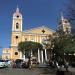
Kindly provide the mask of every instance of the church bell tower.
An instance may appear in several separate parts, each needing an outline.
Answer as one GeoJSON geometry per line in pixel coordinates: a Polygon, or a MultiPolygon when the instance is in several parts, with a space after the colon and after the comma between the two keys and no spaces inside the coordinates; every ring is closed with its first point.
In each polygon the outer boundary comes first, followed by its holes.
{"type": "Polygon", "coordinates": [[[21,40],[22,28],[22,14],[20,12],[18,7],[17,6],[16,11],[13,15],[12,26],[11,41],[11,47],[18,46],[18,44],[21,40]]]}
{"type": "Polygon", "coordinates": [[[13,20],[12,27],[12,31],[22,31],[22,15],[19,11],[19,8],[17,7],[16,11],[13,15],[13,20]]]}
{"type": "Polygon", "coordinates": [[[61,14],[61,17],[58,28],[59,29],[63,30],[66,34],[69,33],[70,35],[71,31],[71,26],[69,21],[67,20],[69,19],[64,18],[63,14],[61,14]]]}

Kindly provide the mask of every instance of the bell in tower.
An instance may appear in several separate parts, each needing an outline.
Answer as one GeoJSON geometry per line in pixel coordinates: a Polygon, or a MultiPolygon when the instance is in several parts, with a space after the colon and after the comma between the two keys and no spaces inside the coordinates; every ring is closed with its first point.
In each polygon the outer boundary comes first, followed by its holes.
{"type": "Polygon", "coordinates": [[[21,40],[22,27],[22,14],[20,12],[18,7],[17,6],[15,13],[13,14],[12,27],[11,40],[11,47],[16,46],[18,46],[18,44],[21,40]]]}
{"type": "Polygon", "coordinates": [[[17,6],[16,11],[13,15],[13,19],[12,26],[12,31],[22,31],[22,14],[20,12],[18,7],[17,6]]]}

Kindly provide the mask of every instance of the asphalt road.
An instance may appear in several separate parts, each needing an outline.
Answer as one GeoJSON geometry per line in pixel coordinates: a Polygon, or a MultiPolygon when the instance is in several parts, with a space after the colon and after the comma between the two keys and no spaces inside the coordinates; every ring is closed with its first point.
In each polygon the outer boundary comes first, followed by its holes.
{"type": "MultiPolygon", "coordinates": [[[[0,69],[0,75],[56,75],[56,71],[52,69],[48,68],[50,69],[46,68],[34,68],[30,70],[31,69],[24,69],[10,68],[3,68],[5,69],[0,69]]],[[[64,74],[67,75],[75,75],[75,68],[70,68],[70,72],[64,74]]]]}
{"type": "Polygon", "coordinates": [[[34,68],[30,70],[31,69],[19,69],[7,68],[3,68],[5,69],[0,69],[0,75],[56,75],[52,73],[50,74],[48,71],[47,73],[47,69],[42,68],[38,69],[40,68],[34,68]]]}

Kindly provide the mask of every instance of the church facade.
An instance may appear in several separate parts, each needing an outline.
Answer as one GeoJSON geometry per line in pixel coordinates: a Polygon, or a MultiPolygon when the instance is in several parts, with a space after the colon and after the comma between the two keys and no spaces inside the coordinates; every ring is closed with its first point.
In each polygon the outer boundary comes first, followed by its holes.
{"type": "Polygon", "coordinates": [[[54,31],[51,29],[47,27],[43,26],[35,28],[34,28],[27,30],[23,31],[22,28],[23,23],[22,25],[23,18],[22,15],[20,12],[18,6],[16,10],[17,11],[13,14],[12,25],[11,39],[10,42],[10,48],[4,48],[3,50],[2,59],[11,59],[12,60],[19,59],[23,58],[22,53],[18,51],[18,44],[23,41],[32,41],[42,43],[43,40],[48,38],[48,36],[53,34],[54,31]]]}
{"type": "MultiPolygon", "coordinates": [[[[19,52],[18,49],[18,45],[20,42],[27,41],[31,41],[38,42],[42,44],[42,42],[48,38],[49,38],[50,35],[53,35],[54,31],[51,29],[47,27],[43,26],[35,28],[33,28],[28,30],[24,30],[22,29],[23,25],[22,27],[23,23],[22,24],[23,19],[22,14],[20,12],[18,7],[17,6],[16,12],[13,14],[12,25],[11,37],[10,44],[10,48],[4,48],[3,51],[2,55],[2,59],[8,59],[13,60],[20,59],[24,58],[22,52],[19,52]]],[[[70,34],[71,32],[71,27],[69,21],[62,16],[61,15],[61,19],[59,24],[58,29],[62,29],[65,33],[66,32],[68,31],[70,34]]],[[[42,50],[39,54],[39,49],[37,54],[38,56],[37,58],[38,60],[40,63],[40,57],[43,63],[43,56],[45,56],[46,61],[47,59],[47,54],[48,54],[46,50],[46,48],[44,52],[45,52],[44,54],[42,50]]]]}

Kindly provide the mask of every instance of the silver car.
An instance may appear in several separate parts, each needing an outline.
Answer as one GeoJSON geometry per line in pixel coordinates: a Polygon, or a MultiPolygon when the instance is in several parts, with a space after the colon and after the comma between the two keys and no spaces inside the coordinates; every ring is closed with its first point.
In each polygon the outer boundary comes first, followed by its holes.
{"type": "Polygon", "coordinates": [[[6,67],[6,64],[4,60],[0,60],[0,68],[2,68],[6,67]]]}

